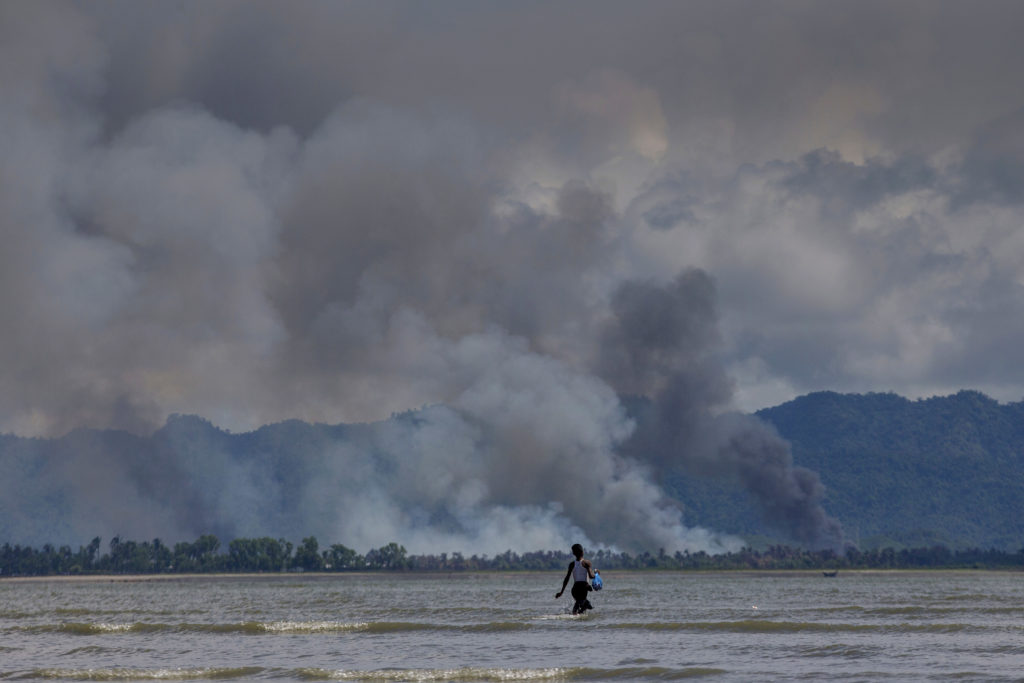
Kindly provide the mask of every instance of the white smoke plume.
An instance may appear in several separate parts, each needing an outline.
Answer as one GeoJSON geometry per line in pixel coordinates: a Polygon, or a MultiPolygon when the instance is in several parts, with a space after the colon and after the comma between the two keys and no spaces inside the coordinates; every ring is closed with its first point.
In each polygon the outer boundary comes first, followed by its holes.
{"type": "Polygon", "coordinates": [[[176,417],[149,439],[120,432],[79,430],[57,440],[7,438],[0,446],[5,514],[0,534],[15,541],[34,542],[44,539],[72,542],[96,533],[174,539],[214,532],[225,538],[277,535],[292,538],[309,534],[366,550],[391,538],[414,552],[499,553],[506,549],[557,548],[580,541],[633,550],[657,548],[717,552],[739,548],[740,540],[681,525],[679,512],[637,461],[617,455],[614,448],[633,431],[613,391],[592,376],[577,373],[555,360],[526,351],[523,344],[496,333],[468,337],[447,349],[451,372],[473,378],[448,406],[429,407],[370,424],[331,427],[291,421],[244,434],[229,434],[198,418],[176,417]]]}

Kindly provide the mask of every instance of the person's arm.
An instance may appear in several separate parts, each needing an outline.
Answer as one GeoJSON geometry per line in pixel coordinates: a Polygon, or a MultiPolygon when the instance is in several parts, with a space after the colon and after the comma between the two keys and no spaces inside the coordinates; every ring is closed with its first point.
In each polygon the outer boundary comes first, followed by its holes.
{"type": "Polygon", "coordinates": [[[561,597],[571,577],[573,568],[573,564],[570,564],[566,575],[563,581],[562,589],[555,595],[556,599],[561,597]]]}
{"type": "Polygon", "coordinates": [[[592,564],[587,560],[583,560],[583,563],[587,570],[589,578],[593,579],[595,575],[595,571],[592,564]]]}

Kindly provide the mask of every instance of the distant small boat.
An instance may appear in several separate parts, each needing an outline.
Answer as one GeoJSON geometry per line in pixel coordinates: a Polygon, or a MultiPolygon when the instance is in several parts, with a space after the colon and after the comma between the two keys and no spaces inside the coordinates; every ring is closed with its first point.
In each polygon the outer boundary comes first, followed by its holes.
{"type": "Polygon", "coordinates": [[[836,577],[838,573],[838,570],[834,570],[832,571],[823,571],[823,576],[826,577],[836,577]]]}

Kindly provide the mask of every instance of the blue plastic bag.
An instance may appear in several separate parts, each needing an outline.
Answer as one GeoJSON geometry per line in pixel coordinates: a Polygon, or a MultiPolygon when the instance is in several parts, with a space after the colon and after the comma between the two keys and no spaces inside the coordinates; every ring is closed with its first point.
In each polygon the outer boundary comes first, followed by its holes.
{"type": "Polygon", "coordinates": [[[592,580],[591,584],[593,591],[600,591],[603,587],[603,582],[599,573],[595,571],[595,576],[592,580]]]}

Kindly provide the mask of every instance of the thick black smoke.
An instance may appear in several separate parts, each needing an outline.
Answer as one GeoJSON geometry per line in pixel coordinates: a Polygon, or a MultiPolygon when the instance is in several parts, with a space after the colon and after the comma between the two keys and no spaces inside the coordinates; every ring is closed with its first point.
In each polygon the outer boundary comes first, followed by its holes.
{"type": "Polygon", "coordinates": [[[691,476],[725,476],[739,481],[765,514],[765,518],[801,542],[812,546],[835,547],[842,546],[842,526],[821,507],[825,489],[816,473],[794,465],[788,444],[768,425],[753,417],[728,412],[733,387],[716,354],[719,347],[714,285],[707,273],[688,269],[666,285],[636,280],[622,284],[612,298],[612,318],[604,332],[600,369],[617,390],[649,399],[636,402],[638,427],[623,447],[625,453],[653,464],[656,473],[679,469],[691,476]]]}

